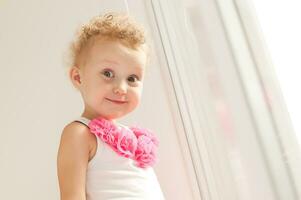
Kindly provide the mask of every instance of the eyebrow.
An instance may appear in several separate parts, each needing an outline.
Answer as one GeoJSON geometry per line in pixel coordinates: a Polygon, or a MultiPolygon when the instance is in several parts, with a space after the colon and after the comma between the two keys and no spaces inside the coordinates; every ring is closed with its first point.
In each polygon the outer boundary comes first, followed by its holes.
{"type": "MultiPolygon", "coordinates": [[[[104,59],[100,62],[104,62],[111,63],[119,65],[120,64],[116,61],[105,59],[104,59]]],[[[134,67],[134,68],[139,70],[139,71],[143,70],[139,67],[134,67]]]]}
{"type": "Polygon", "coordinates": [[[120,64],[118,62],[106,59],[105,59],[100,62],[106,62],[116,64],[120,64]]]}

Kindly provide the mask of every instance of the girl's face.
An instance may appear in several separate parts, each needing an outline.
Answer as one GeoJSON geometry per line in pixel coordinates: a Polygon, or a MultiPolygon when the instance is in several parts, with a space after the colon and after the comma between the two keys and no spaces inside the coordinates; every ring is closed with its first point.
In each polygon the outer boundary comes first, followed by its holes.
{"type": "Polygon", "coordinates": [[[143,86],[144,72],[146,61],[146,53],[142,50],[134,50],[127,47],[117,41],[112,41],[96,40],[91,47],[86,50],[85,65],[80,67],[81,68],[73,67],[70,71],[71,79],[75,87],[79,89],[84,100],[85,108],[83,116],[92,119],[96,117],[101,116],[107,119],[114,121],[115,118],[119,118],[134,110],[138,105],[140,101],[143,86]]]}

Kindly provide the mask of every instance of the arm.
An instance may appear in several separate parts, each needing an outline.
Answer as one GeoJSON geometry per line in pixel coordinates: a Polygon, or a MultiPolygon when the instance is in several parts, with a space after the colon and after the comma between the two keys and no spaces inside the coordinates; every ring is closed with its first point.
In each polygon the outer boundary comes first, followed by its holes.
{"type": "Polygon", "coordinates": [[[87,127],[79,127],[78,123],[71,123],[63,129],[61,136],[60,144],[57,156],[57,168],[61,200],[86,200],[85,186],[86,182],[86,173],[89,157],[90,150],[89,141],[89,135],[87,127]]]}

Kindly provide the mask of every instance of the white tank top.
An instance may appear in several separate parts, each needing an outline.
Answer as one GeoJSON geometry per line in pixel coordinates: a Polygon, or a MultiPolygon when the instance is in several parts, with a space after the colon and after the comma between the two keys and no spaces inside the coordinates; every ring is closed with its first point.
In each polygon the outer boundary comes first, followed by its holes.
{"type": "MultiPolygon", "coordinates": [[[[163,200],[165,199],[154,171],[152,167],[144,168],[137,167],[132,159],[118,155],[111,147],[96,136],[97,140],[97,148],[95,156],[89,161],[86,176],[86,196],[87,200],[163,200]]],[[[90,120],[84,117],[80,117],[74,121],[80,122],[88,126],[90,120]]],[[[127,127],[118,123],[120,126],[127,127]]]]}

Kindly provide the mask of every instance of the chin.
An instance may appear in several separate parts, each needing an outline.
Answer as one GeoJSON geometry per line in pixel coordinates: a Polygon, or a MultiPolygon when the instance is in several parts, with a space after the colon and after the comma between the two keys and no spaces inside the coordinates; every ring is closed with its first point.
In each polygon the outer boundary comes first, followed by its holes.
{"type": "Polygon", "coordinates": [[[109,115],[103,115],[106,119],[111,120],[117,119],[122,117],[126,115],[127,114],[113,114],[109,115]]]}

